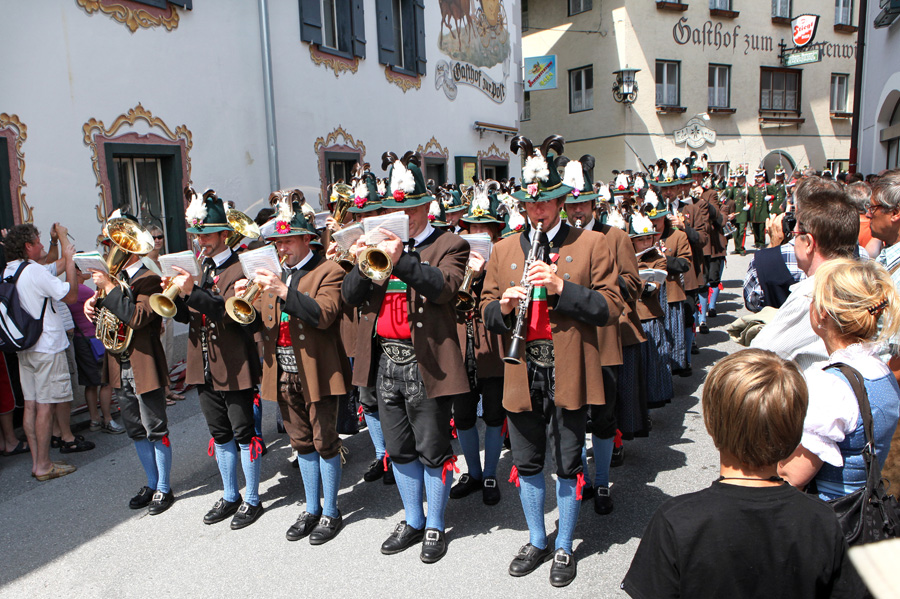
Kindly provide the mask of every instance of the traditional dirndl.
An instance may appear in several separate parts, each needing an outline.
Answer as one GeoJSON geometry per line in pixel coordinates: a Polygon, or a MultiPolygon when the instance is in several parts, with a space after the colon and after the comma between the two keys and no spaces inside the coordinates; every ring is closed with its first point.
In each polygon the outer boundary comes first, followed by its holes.
{"type": "Polygon", "coordinates": [[[666,286],[662,284],[659,297],[661,306],[665,316],[664,320],[665,336],[669,346],[668,358],[669,370],[682,370],[688,368],[687,353],[688,349],[685,338],[685,302],[668,302],[666,296],[666,286]]]}
{"type": "Polygon", "coordinates": [[[619,370],[619,377],[617,383],[617,397],[615,407],[617,424],[623,439],[630,440],[636,437],[648,437],[651,427],[647,398],[647,384],[645,374],[641,362],[641,348],[643,344],[623,346],[623,363],[619,370]]]}

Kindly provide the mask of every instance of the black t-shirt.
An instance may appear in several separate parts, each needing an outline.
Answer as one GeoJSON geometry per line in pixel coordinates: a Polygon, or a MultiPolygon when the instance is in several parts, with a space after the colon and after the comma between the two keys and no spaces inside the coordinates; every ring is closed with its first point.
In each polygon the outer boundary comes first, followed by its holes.
{"type": "Polygon", "coordinates": [[[864,596],[865,588],[849,561],[846,544],[836,517],[828,505],[785,484],[777,487],[748,487],[715,482],[708,489],[670,499],[657,510],[647,527],[621,587],[630,595],[642,599],[657,599],[669,597],[696,598],[788,597],[792,599],[864,596]]]}

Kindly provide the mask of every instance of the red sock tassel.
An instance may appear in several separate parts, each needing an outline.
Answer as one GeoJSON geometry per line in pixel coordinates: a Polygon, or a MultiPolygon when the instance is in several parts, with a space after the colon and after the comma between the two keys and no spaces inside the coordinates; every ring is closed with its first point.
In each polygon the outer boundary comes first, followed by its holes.
{"type": "Polygon", "coordinates": [[[505,439],[508,435],[508,422],[506,418],[504,418],[504,419],[501,431],[501,437],[505,439]]]}
{"type": "Polygon", "coordinates": [[[165,435],[161,440],[162,444],[167,447],[170,447],[170,443],[168,435],[165,435]]]}
{"type": "Polygon", "coordinates": [[[254,404],[256,407],[260,407],[260,394],[258,393],[256,393],[253,400],[254,404]]]}
{"type": "Polygon", "coordinates": [[[389,456],[386,452],[385,455],[383,459],[384,471],[387,471],[389,466],[388,460],[389,458],[389,456]]]}
{"type": "Polygon", "coordinates": [[[446,481],[446,476],[448,471],[452,471],[458,473],[460,472],[459,468],[455,465],[458,458],[454,455],[445,462],[443,466],[442,475],[442,481],[445,485],[446,481]]]}
{"type": "Polygon", "coordinates": [[[452,417],[450,421],[451,431],[451,435],[454,439],[458,438],[458,433],[456,428],[455,421],[452,417]]]}
{"type": "Polygon", "coordinates": [[[208,449],[208,455],[211,457],[215,455],[215,443],[213,438],[211,438],[209,442],[208,449]]]}
{"type": "Polygon", "coordinates": [[[585,480],[583,472],[579,472],[576,478],[576,499],[580,501],[582,500],[582,490],[585,485],[585,480]]]}
{"type": "Polygon", "coordinates": [[[514,483],[517,488],[520,484],[519,481],[519,475],[517,467],[513,465],[510,472],[510,476],[508,482],[510,483],[514,483]]]}
{"type": "Polygon", "coordinates": [[[617,429],[616,432],[614,439],[614,446],[615,448],[619,448],[623,446],[622,435],[621,431],[617,429]]]}
{"type": "Polygon", "coordinates": [[[262,456],[263,446],[260,437],[253,437],[249,445],[250,455],[251,463],[257,459],[262,456]]]}

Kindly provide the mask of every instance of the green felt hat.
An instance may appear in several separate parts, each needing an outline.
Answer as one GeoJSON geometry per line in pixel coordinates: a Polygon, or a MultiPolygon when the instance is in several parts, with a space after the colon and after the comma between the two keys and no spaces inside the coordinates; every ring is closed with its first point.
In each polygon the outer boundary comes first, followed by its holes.
{"type": "Polygon", "coordinates": [[[186,188],[185,195],[189,198],[190,203],[185,212],[185,218],[189,225],[187,232],[193,234],[205,234],[224,231],[233,231],[226,218],[226,211],[223,202],[212,189],[208,190],[200,197],[190,188],[186,188]]]}
{"type": "Polygon", "coordinates": [[[446,213],[451,214],[467,210],[470,205],[465,196],[468,192],[468,187],[465,193],[459,189],[451,189],[441,198],[441,202],[446,213]]]}
{"type": "Polygon", "coordinates": [[[355,197],[353,204],[348,211],[351,213],[367,213],[378,209],[382,207],[382,199],[378,192],[377,180],[371,172],[367,171],[354,183],[353,188],[355,197]]]}
{"type": "Polygon", "coordinates": [[[432,226],[442,228],[449,226],[446,216],[445,205],[440,196],[448,193],[444,190],[440,190],[438,198],[431,202],[429,209],[428,220],[432,226]]]}
{"type": "Polygon", "coordinates": [[[278,204],[278,211],[275,217],[275,226],[274,233],[267,235],[267,239],[288,237],[298,235],[310,235],[318,238],[318,234],[314,228],[309,222],[303,213],[300,203],[296,201],[290,203],[283,201],[278,204]]]}
{"type": "Polygon", "coordinates": [[[578,203],[588,201],[593,201],[597,199],[598,193],[594,190],[590,175],[595,165],[595,160],[593,156],[589,155],[583,155],[578,161],[569,161],[565,164],[563,176],[563,183],[572,188],[566,197],[565,203],[578,203]]]}
{"type": "Polygon", "coordinates": [[[522,173],[522,188],[512,195],[519,200],[525,202],[540,202],[552,200],[565,196],[573,189],[562,182],[557,167],[557,161],[564,148],[564,139],[558,135],[552,135],[545,139],[540,148],[535,149],[531,141],[523,136],[517,136],[512,139],[510,147],[515,154],[521,149],[525,162],[522,173]]]}
{"type": "Polygon", "coordinates": [[[415,152],[409,151],[400,159],[393,152],[385,152],[382,157],[382,168],[387,170],[387,180],[386,195],[381,207],[388,209],[411,208],[431,203],[435,199],[427,190],[422,172],[415,160],[415,152]]]}
{"type": "Polygon", "coordinates": [[[465,215],[461,217],[461,221],[472,224],[479,223],[504,224],[504,221],[498,212],[501,204],[500,200],[496,193],[500,187],[496,181],[491,180],[489,181],[480,181],[475,186],[474,193],[474,197],[465,215]]]}

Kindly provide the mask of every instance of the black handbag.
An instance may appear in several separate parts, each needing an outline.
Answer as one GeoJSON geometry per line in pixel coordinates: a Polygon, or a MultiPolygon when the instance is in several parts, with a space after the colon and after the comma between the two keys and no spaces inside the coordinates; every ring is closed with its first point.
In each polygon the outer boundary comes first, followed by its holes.
{"type": "Polygon", "coordinates": [[[867,392],[863,383],[863,377],[857,370],[844,363],[835,363],[827,368],[837,368],[847,379],[857,398],[867,442],[862,452],[866,464],[867,478],[865,487],[847,495],[828,502],[836,513],[848,545],[860,545],[896,537],[900,534],[900,507],[895,497],[887,493],[876,455],[872,414],[867,392]]]}
{"type": "Polygon", "coordinates": [[[359,392],[357,387],[353,387],[349,393],[338,397],[337,433],[351,436],[359,433],[359,421],[358,410],[359,404],[358,400],[359,396],[359,392]]]}

